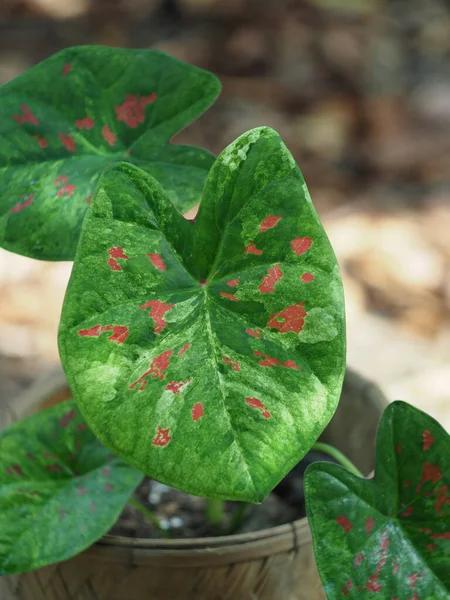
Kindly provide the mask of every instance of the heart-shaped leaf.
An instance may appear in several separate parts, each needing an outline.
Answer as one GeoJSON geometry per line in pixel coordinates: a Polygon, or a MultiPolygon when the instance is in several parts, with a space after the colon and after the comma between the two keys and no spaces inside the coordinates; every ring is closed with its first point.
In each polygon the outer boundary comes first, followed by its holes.
{"type": "Polygon", "coordinates": [[[86,220],[64,306],[60,334],[60,352],[69,381],[81,409],[96,434],[112,450],[154,478],[193,494],[259,502],[310,448],[332,416],[338,401],[344,370],[344,308],[340,276],[334,254],[313,207],[301,173],[276,131],[261,127],[242,136],[218,157],[208,176],[200,210],[194,224],[176,212],[156,180],[126,163],[109,169],[103,177],[86,220]]]}
{"type": "Polygon", "coordinates": [[[158,179],[179,211],[186,211],[199,201],[205,177],[214,160],[207,151],[194,147],[170,144],[169,139],[196,118],[213,103],[221,86],[213,74],[186,64],[157,51],[86,46],[67,49],[56,54],[0,88],[0,245],[9,250],[36,258],[50,260],[73,260],[83,218],[102,170],[113,161],[127,161],[139,166],[158,179]]]}
{"type": "Polygon", "coordinates": [[[64,560],[79,553],[107,532],[117,519],[128,499],[143,478],[143,474],[112,455],[99,443],[82,418],[74,402],[70,401],[49,408],[13,425],[0,434],[0,575],[29,571],[48,564],[64,560]]]}
{"type": "Polygon", "coordinates": [[[450,437],[436,421],[424,413],[403,402],[395,402],[387,407],[380,422],[378,434],[375,479],[367,480],[356,477],[341,467],[326,463],[317,463],[308,467],[306,479],[306,494],[308,518],[312,529],[316,561],[329,600],[344,598],[362,600],[371,598],[421,600],[449,600],[450,590],[450,437]]]}

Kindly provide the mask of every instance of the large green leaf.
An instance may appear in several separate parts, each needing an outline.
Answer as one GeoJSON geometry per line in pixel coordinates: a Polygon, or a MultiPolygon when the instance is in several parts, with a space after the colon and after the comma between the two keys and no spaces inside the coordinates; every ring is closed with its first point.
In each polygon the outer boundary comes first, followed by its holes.
{"type": "Polygon", "coordinates": [[[199,201],[205,177],[214,159],[207,151],[194,147],[170,144],[169,139],[196,118],[213,103],[221,86],[213,74],[186,64],[157,51],[86,46],[67,49],[56,54],[0,88],[0,245],[9,250],[39,259],[54,260],[73,259],[83,218],[102,170],[113,161],[127,161],[139,166],[158,179],[179,211],[185,211],[199,201]]]}
{"type": "Polygon", "coordinates": [[[333,600],[344,597],[360,600],[375,598],[410,600],[448,600],[450,594],[450,437],[436,421],[424,413],[403,402],[395,402],[387,407],[380,422],[377,440],[377,460],[374,480],[366,480],[356,477],[341,467],[326,463],[317,463],[308,467],[306,479],[306,496],[309,521],[312,529],[316,559],[328,599],[333,600]]]}
{"type": "Polygon", "coordinates": [[[74,556],[89,546],[109,530],[118,517],[129,497],[142,479],[143,474],[112,455],[98,442],[80,415],[74,402],[70,401],[38,413],[12,426],[0,434],[0,575],[29,571],[74,556]]]}
{"type": "Polygon", "coordinates": [[[303,177],[279,136],[267,127],[245,133],[219,156],[208,176],[198,217],[193,224],[176,212],[158,183],[139,169],[125,164],[113,167],[103,176],[84,226],[64,306],[60,334],[60,354],[76,400],[95,433],[112,450],[156,479],[194,494],[259,502],[308,450],[329,421],[337,405],[344,369],[344,309],[340,276],[332,249],[313,207],[303,177]]]}

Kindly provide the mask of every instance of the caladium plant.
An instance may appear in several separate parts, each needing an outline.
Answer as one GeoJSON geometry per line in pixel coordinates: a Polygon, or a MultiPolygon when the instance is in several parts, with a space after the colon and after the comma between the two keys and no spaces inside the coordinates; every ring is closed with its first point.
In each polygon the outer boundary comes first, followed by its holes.
{"type": "Polygon", "coordinates": [[[370,598],[422,600],[447,600],[450,596],[450,437],[433,418],[403,402],[397,401],[387,407],[380,421],[377,439],[375,476],[372,480],[355,476],[341,466],[327,463],[318,463],[308,466],[305,487],[308,519],[312,530],[317,565],[329,600],[370,598]]]}
{"type": "Polygon", "coordinates": [[[177,208],[184,212],[199,201],[205,177],[213,161],[213,156],[204,149],[169,143],[170,138],[199,116],[215,99],[220,89],[219,80],[211,73],[186,64],[159,51],[110,48],[98,46],[66,48],[0,88],[0,245],[9,250],[35,258],[49,260],[73,260],[82,222],[101,172],[108,165],[117,161],[125,161],[137,165],[158,179],[177,208]]]}
{"type": "Polygon", "coordinates": [[[100,443],[87,426],[75,404],[71,401],[55,406],[15,424],[0,434],[0,576],[34,569],[70,557],[86,548],[110,529],[144,475],[108,452],[100,443]]]}
{"type": "MultiPolygon", "coordinates": [[[[219,89],[215,76],[155,52],[86,47],[63,51],[1,89],[0,165],[0,241],[5,248],[37,258],[76,259],[63,308],[59,337],[60,354],[75,400],[36,414],[0,434],[0,576],[26,571],[74,556],[107,532],[145,473],[182,490],[207,497],[216,519],[220,498],[259,502],[312,446],[336,410],[345,367],[345,327],[343,293],[337,262],[295,161],[276,132],[264,126],[243,134],[214,160],[205,150],[169,145],[169,138],[211,104],[219,89]],[[189,222],[180,215],[202,196],[197,218],[189,222]]],[[[450,551],[449,436],[433,419],[400,401],[387,407],[379,426],[375,479],[365,479],[337,450],[327,450],[350,470],[322,462],[309,467],[306,479],[307,506],[319,571],[329,600],[345,597],[421,600],[442,600],[450,595],[450,551]]]]}
{"type": "Polygon", "coordinates": [[[101,178],[84,224],[65,301],[60,328],[60,355],[76,400],[94,433],[115,453],[157,480],[191,493],[209,497],[260,502],[311,447],[336,410],[345,366],[344,308],[340,275],[333,251],[313,207],[301,173],[278,134],[266,127],[246,132],[219,155],[208,176],[196,222],[188,222],[175,209],[157,181],[138,168],[125,164],[110,167],[101,178]]]}

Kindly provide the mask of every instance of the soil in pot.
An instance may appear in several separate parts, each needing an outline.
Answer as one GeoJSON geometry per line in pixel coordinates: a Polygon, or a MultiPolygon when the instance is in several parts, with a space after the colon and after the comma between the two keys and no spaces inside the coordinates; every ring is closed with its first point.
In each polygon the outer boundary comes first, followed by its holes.
{"type": "MultiPolygon", "coordinates": [[[[251,532],[288,523],[306,516],[303,481],[306,467],[313,462],[322,461],[336,462],[327,455],[320,452],[310,451],[278,485],[260,505],[252,504],[245,508],[241,502],[224,502],[224,519],[221,527],[214,526],[205,522],[205,499],[185,493],[155,481],[146,478],[135,492],[134,497],[138,502],[153,514],[170,538],[197,538],[251,532]]],[[[108,534],[134,538],[160,538],[164,535],[140,512],[133,506],[128,504],[108,534]]]]}

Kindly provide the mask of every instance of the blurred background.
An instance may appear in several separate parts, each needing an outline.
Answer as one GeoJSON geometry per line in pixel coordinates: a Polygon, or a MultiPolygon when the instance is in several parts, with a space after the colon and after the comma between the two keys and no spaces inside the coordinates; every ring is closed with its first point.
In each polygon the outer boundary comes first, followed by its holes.
{"type": "MultiPolygon", "coordinates": [[[[342,267],[346,293],[348,328],[348,364],[379,384],[390,399],[404,399],[434,415],[450,431],[450,1],[443,0],[0,0],[0,85],[66,46],[95,43],[117,46],[157,48],[218,74],[224,89],[216,105],[198,121],[176,137],[175,141],[203,146],[216,154],[247,129],[269,124],[281,134],[301,167],[342,267]]],[[[58,364],[56,333],[63,296],[70,272],[70,263],[42,263],[0,251],[0,399],[9,399],[46,369],[58,364]]]]}

